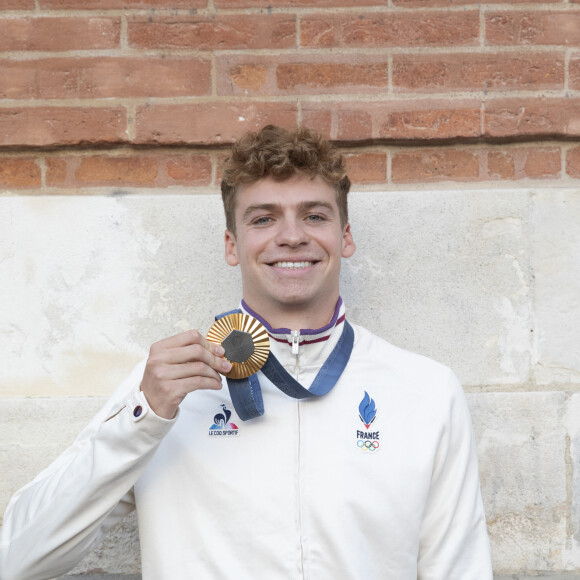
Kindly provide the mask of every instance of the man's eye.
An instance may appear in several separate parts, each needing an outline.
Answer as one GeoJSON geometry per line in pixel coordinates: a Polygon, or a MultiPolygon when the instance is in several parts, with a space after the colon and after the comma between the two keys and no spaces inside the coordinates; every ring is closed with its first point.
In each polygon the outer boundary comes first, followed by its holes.
{"type": "Polygon", "coordinates": [[[312,214],[308,216],[307,215],[307,220],[310,221],[324,221],[325,217],[319,214],[312,214]]]}
{"type": "Polygon", "coordinates": [[[266,216],[262,216],[255,219],[254,219],[252,223],[255,225],[263,225],[268,224],[271,220],[271,218],[266,216]]]}

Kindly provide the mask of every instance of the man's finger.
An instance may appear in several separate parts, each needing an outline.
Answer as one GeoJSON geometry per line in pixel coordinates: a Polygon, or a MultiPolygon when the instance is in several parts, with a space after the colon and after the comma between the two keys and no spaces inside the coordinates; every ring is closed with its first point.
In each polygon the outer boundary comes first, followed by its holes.
{"type": "Polygon", "coordinates": [[[188,362],[179,364],[167,365],[165,371],[167,380],[178,380],[186,378],[190,378],[198,376],[203,377],[213,378],[221,381],[221,377],[220,373],[229,372],[232,364],[224,359],[217,359],[222,366],[222,369],[215,369],[204,362],[188,362]]]}
{"type": "MultiPolygon", "coordinates": [[[[231,368],[231,363],[222,358],[223,352],[223,348],[219,346],[219,350],[215,348],[209,349],[200,344],[193,344],[166,350],[159,355],[164,363],[171,365],[177,365],[192,362],[202,362],[219,372],[228,372],[231,368]]],[[[212,345],[216,347],[219,345],[212,345]]]]}
{"type": "Polygon", "coordinates": [[[222,384],[221,379],[217,379],[205,376],[198,376],[194,377],[183,378],[176,381],[175,382],[176,387],[186,394],[194,391],[203,389],[218,390],[222,388],[222,384]]]}

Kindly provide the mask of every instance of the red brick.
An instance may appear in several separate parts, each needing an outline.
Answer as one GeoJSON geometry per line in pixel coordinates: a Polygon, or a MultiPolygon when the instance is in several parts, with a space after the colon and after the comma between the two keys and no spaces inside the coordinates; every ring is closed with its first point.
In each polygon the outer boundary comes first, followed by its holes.
{"type": "Polygon", "coordinates": [[[506,150],[495,150],[487,151],[487,175],[488,179],[512,180],[527,179],[556,178],[560,176],[561,168],[561,152],[559,147],[524,147],[510,148],[506,150]]]}
{"type": "Polygon", "coordinates": [[[362,153],[351,153],[345,155],[347,166],[348,175],[352,183],[359,184],[363,184],[382,183],[387,181],[387,158],[385,152],[366,152],[362,153]]]}
{"type": "MultiPolygon", "coordinates": [[[[304,7],[309,8],[313,6],[312,0],[214,0],[214,6],[219,9],[268,8],[289,8],[304,7]]],[[[324,7],[329,8],[349,7],[372,6],[385,6],[385,0],[316,0],[315,4],[318,9],[324,7]]]]}
{"type": "Polygon", "coordinates": [[[211,184],[212,166],[209,156],[205,155],[197,155],[181,156],[175,155],[166,160],[164,164],[165,172],[167,176],[167,185],[175,185],[198,186],[207,185],[211,184]]]}
{"type": "Polygon", "coordinates": [[[129,155],[94,155],[59,157],[49,157],[46,161],[46,186],[75,187],[120,185],[135,187],[163,187],[179,185],[192,186],[210,185],[213,165],[208,154],[183,154],[157,153],[148,151],[143,153],[135,152],[129,155]]]}
{"type": "Polygon", "coordinates": [[[576,53],[570,58],[569,65],[569,85],[571,89],[576,90],[580,90],[580,53],[576,53]]]}
{"type": "Polygon", "coordinates": [[[580,180],[580,147],[576,147],[566,152],[566,171],[569,176],[580,180]]]}
{"type": "Polygon", "coordinates": [[[479,54],[394,55],[393,60],[393,90],[412,90],[418,92],[427,92],[457,90],[520,90],[559,89],[564,87],[564,54],[554,53],[513,54],[507,53],[479,54]]]}
{"type": "Polygon", "coordinates": [[[314,112],[325,108],[330,109],[333,115],[331,137],[338,140],[351,141],[387,140],[392,141],[425,140],[445,140],[459,138],[473,138],[481,136],[479,101],[458,101],[453,103],[453,108],[449,107],[449,101],[407,101],[365,102],[345,103],[303,104],[303,120],[314,112]]]}
{"type": "Polygon", "coordinates": [[[560,148],[549,150],[531,150],[528,154],[524,167],[524,171],[527,177],[532,178],[538,178],[559,177],[561,170],[561,157],[560,148]]]}
{"type": "Polygon", "coordinates": [[[39,166],[34,159],[20,158],[0,158],[0,187],[17,188],[41,187],[41,171],[39,166]]]}
{"type": "Polygon", "coordinates": [[[487,171],[489,179],[496,179],[507,180],[515,178],[515,160],[513,154],[508,151],[490,151],[487,155],[487,171]]]}
{"type": "Polygon", "coordinates": [[[217,155],[216,166],[216,183],[218,184],[220,183],[222,178],[223,178],[223,171],[224,163],[229,156],[228,152],[223,154],[219,154],[217,155]]]}
{"type": "Polygon", "coordinates": [[[35,9],[35,0],[0,0],[0,10],[18,10],[35,9]]]}
{"type": "Polygon", "coordinates": [[[301,20],[301,46],[325,48],[336,47],[356,47],[367,48],[391,46],[395,47],[444,46],[473,46],[479,43],[479,12],[474,9],[460,12],[422,12],[419,18],[416,13],[396,13],[382,14],[372,13],[353,15],[303,16],[301,20]]]}
{"type": "Polygon", "coordinates": [[[580,135],[580,98],[549,98],[527,99],[520,98],[516,99],[498,99],[486,101],[484,120],[485,125],[484,134],[488,137],[519,138],[526,137],[576,137],[580,135]]]}
{"type": "Polygon", "coordinates": [[[120,42],[120,19],[95,17],[83,18],[54,17],[50,18],[45,17],[31,18],[31,17],[0,18],[0,51],[58,51],[108,49],[118,47],[120,42]]]}
{"type": "Polygon", "coordinates": [[[29,60],[8,60],[0,61],[0,98],[19,99],[49,99],[151,97],[159,97],[205,95],[211,93],[211,66],[208,60],[192,58],[147,56],[132,58],[109,57],[93,58],[64,58],[29,60]]]}
{"type": "Polygon", "coordinates": [[[186,143],[209,144],[230,144],[246,131],[257,130],[269,123],[289,127],[295,126],[297,121],[297,109],[295,104],[287,103],[267,103],[257,102],[219,103],[205,104],[155,105],[139,107],[136,114],[137,144],[182,144],[186,143]]]}
{"type": "Polygon", "coordinates": [[[127,124],[125,108],[116,107],[106,108],[42,107],[35,108],[22,108],[0,109],[0,146],[54,146],[88,144],[105,144],[127,142],[126,128],[127,124]]]}
{"type": "Polygon", "coordinates": [[[216,59],[218,94],[269,95],[339,93],[371,93],[384,92],[388,85],[388,60],[381,56],[357,56],[324,58],[319,55],[295,56],[250,56],[238,57],[227,55],[216,59]]]}
{"type": "MultiPolygon", "coordinates": [[[[405,8],[430,7],[443,7],[473,5],[482,5],[482,0],[392,0],[394,6],[405,8]]],[[[562,0],[509,0],[509,4],[520,4],[524,3],[529,4],[539,4],[560,3],[562,0]]],[[[506,0],[485,0],[485,5],[496,4],[506,4],[506,0]]]]}
{"type": "Polygon", "coordinates": [[[129,21],[128,28],[130,46],[149,49],[154,48],[185,48],[201,50],[250,49],[262,49],[291,48],[296,46],[296,18],[291,15],[267,15],[231,15],[208,17],[191,17],[187,16],[159,17],[150,20],[136,17],[129,21]]]}
{"type": "Polygon", "coordinates": [[[39,0],[39,7],[42,9],[72,9],[76,10],[115,9],[149,9],[153,8],[157,10],[166,9],[199,9],[207,7],[207,0],[39,0]]]}
{"type": "Polygon", "coordinates": [[[378,135],[375,129],[375,119],[377,112],[370,109],[372,107],[350,107],[346,104],[344,109],[336,109],[332,112],[333,116],[333,130],[336,126],[336,133],[332,136],[344,141],[365,141],[373,139],[378,135]]]}
{"type": "Polygon", "coordinates": [[[272,71],[272,63],[266,64],[256,64],[257,57],[252,59],[252,62],[240,62],[235,65],[230,56],[216,59],[217,73],[218,80],[217,85],[218,94],[249,94],[253,93],[258,94],[275,90],[272,78],[274,71],[272,71]],[[268,91],[265,91],[267,82],[270,87],[268,91]]]}
{"type": "Polygon", "coordinates": [[[61,185],[65,185],[68,177],[68,165],[66,160],[61,158],[51,157],[45,160],[46,173],[45,174],[45,181],[48,186],[61,185]]]}
{"type": "Polygon", "coordinates": [[[277,82],[278,88],[287,91],[295,91],[301,93],[310,93],[331,92],[335,89],[348,89],[348,92],[375,92],[379,90],[383,91],[388,85],[388,61],[372,63],[373,57],[366,57],[362,63],[350,62],[351,63],[340,62],[310,63],[303,62],[282,64],[277,66],[277,82]]]}
{"type": "Polygon", "coordinates": [[[486,33],[486,40],[489,44],[504,45],[557,45],[561,46],[580,45],[580,12],[566,11],[552,11],[542,12],[538,11],[510,12],[492,12],[487,14],[485,27],[486,33]]]}
{"type": "Polygon", "coordinates": [[[479,179],[479,159],[476,152],[451,149],[441,150],[420,150],[407,153],[394,153],[391,166],[392,182],[397,183],[435,182],[442,181],[470,181],[479,179]]]}
{"type": "Polygon", "coordinates": [[[315,110],[309,109],[303,107],[301,118],[301,124],[314,129],[323,135],[326,139],[330,139],[331,137],[332,118],[333,114],[329,109],[319,109],[315,110]]]}
{"type": "Polygon", "coordinates": [[[136,156],[132,157],[92,156],[82,158],[74,176],[77,185],[91,185],[95,186],[112,185],[135,185],[139,186],[148,185],[154,185],[157,177],[158,169],[156,160],[145,157],[136,156]]]}

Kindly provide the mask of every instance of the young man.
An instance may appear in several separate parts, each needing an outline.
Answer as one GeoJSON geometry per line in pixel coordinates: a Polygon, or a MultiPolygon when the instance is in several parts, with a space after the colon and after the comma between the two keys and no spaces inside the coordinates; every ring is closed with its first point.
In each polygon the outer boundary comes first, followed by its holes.
{"type": "Polygon", "coordinates": [[[51,578],[70,569],[97,544],[107,530],[136,506],[138,516],[144,579],[310,579],[481,580],[492,579],[488,542],[479,486],[475,446],[463,391],[451,371],[439,364],[390,345],[364,329],[347,323],[339,289],[340,261],[356,251],[347,217],[346,198],[350,183],[337,150],[305,128],[292,132],[269,126],[257,134],[245,135],[235,146],[225,168],[222,189],[227,222],[224,253],[228,264],[241,267],[243,289],[242,312],[261,320],[269,333],[271,356],[262,371],[242,384],[232,384],[233,402],[221,374],[231,371],[223,348],[207,341],[198,331],[189,331],[154,344],[147,362],[139,365],[68,451],[13,498],[5,516],[0,543],[0,577],[4,580],[51,578]]]}

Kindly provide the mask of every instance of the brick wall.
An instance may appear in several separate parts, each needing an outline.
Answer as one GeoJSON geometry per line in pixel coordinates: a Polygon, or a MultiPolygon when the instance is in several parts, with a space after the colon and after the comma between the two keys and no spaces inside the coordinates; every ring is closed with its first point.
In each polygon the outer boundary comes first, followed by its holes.
{"type": "Polygon", "coordinates": [[[58,193],[112,186],[142,188],[206,188],[217,186],[220,149],[242,132],[268,123],[312,125],[345,147],[354,183],[367,187],[392,188],[447,182],[478,183],[575,182],[580,176],[580,20],[580,4],[573,2],[487,2],[440,0],[329,0],[314,2],[294,0],[156,0],[3,0],[0,4],[0,188],[22,193],[58,193]]]}
{"type": "MultiPolygon", "coordinates": [[[[313,126],[338,143],[347,156],[353,189],[350,212],[358,250],[344,265],[343,295],[351,317],[394,343],[440,360],[455,369],[467,392],[479,450],[482,487],[497,578],[580,578],[580,258],[580,1],[488,0],[85,0],[0,0],[0,474],[0,516],[10,495],[62,451],[154,341],[187,328],[209,328],[213,314],[231,308],[239,298],[238,273],[222,264],[223,218],[218,196],[219,164],[228,144],[243,132],[269,123],[313,126]]],[[[74,572],[99,578],[138,577],[140,568],[135,520],[128,518],[74,572]]]]}

